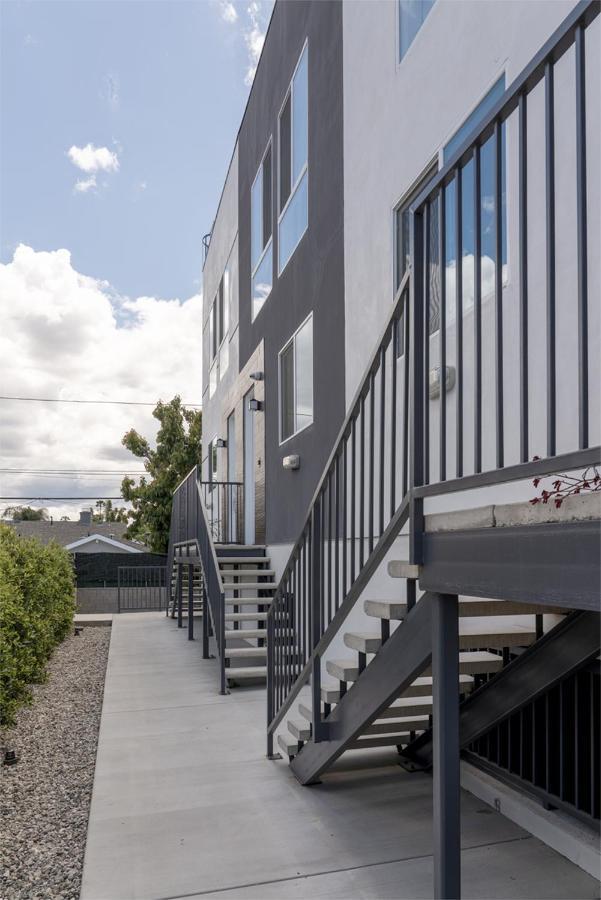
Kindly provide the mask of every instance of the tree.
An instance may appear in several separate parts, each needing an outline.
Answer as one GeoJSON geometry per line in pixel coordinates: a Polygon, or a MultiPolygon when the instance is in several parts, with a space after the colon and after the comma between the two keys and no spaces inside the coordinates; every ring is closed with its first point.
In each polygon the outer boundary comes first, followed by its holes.
{"type": "Polygon", "coordinates": [[[99,512],[92,516],[92,521],[100,523],[112,523],[116,522],[123,523],[127,523],[128,519],[128,513],[126,507],[113,507],[112,502],[109,498],[108,500],[98,500],[95,505],[99,512]]]}
{"type": "Polygon", "coordinates": [[[12,521],[48,521],[49,517],[47,509],[43,508],[37,509],[27,506],[12,506],[5,508],[3,515],[4,518],[12,519],[12,521]]]}
{"type": "Polygon", "coordinates": [[[154,449],[149,441],[133,429],[126,433],[122,440],[123,445],[136,457],[143,460],[147,475],[142,476],[137,484],[132,478],[127,477],[122,480],[122,497],[131,503],[133,508],[128,514],[131,521],[125,537],[145,542],[153,552],[166,552],[168,546],[173,492],[179,483],[192,468],[201,463],[202,413],[182,407],[181,398],[177,396],[168,403],[158,402],[153,414],[160,424],[154,449]]]}

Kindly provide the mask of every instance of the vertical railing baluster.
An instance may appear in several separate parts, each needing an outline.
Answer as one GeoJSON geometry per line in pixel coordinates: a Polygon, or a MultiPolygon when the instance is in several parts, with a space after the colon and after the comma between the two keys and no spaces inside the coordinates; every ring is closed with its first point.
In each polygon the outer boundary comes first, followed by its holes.
{"type": "Polygon", "coordinates": [[[338,452],[335,459],[335,474],[334,478],[335,488],[335,532],[334,536],[335,540],[334,586],[334,611],[338,610],[340,603],[339,586],[340,588],[340,517],[341,513],[340,492],[340,458],[338,452]]]}
{"type": "MultiPolygon", "coordinates": [[[[424,232],[423,241],[423,306],[419,309],[423,319],[423,327],[422,334],[423,348],[420,352],[423,357],[423,375],[421,380],[423,396],[423,481],[425,485],[429,483],[430,458],[429,389],[430,310],[430,263],[431,259],[430,246],[430,229],[431,211],[430,202],[428,201],[424,204],[423,219],[423,228],[424,232]]],[[[415,428],[415,423],[411,423],[415,428]]]]}
{"type": "Polygon", "coordinates": [[[439,413],[439,469],[441,482],[446,480],[446,203],[445,188],[442,184],[439,194],[439,255],[440,293],[440,361],[439,398],[440,402],[439,413]]]}
{"type": "MultiPolygon", "coordinates": [[[[312,513],[312,529],[313,535],[311,565],[311,594],[312,626],[311,645],[314,652],[321,638],[322,624],[321,572],[323,568],[322,551],[322,496],[318,495],[312,513]]],[[[313,657],[311,677],[312,701],[312,735],[314,742],[319,742],[321,738],[321,660],[317,654],[313,653],[313,657]]]]}
{"type": "Polygon", "coordinates": [[[384,343],[380,350],[380,405],[379,416],[380,420],[379,425],[379,469],[378,474],[379,494],[378,501],[379,527],[378,538],[381,537],[384,531],[384,503],[385,481],[385,434],[386,372],[386,352],[384,343]]]}
{"type": "MultiPolygon", "coordinates": [[[[411,345],[405,349],[406,354],[411,353],[412,384],[410,393],[411,449],[411,461],[410,488],[420,487],[424,482],[425,458],[424,448],[425,436],[424,420],[425,416],[425,373],[424,358],[425,354],[424,327],[428,321],[423,309],[427,295],[424,273],[426,269],[427,254],[425,245],[428,235],[425,225],[427,219],[428,202],[421,210],[412,213],[411,234],[411,256],[413,263],[413,270],[411,280],[411,345]]],[[[423,500],[412,495],[410,500],[409,541],[409,555],[411,563],[422,564],[423,519],[423,500]]],[[[407,596],[407,607],[415,598],[407,596]]]]}
{"type": "Polygon", "coordinates": [[[545,67],[545,169],[546,191],[546,345],[547,367],[547,456],[554,456],[556,452],[556,320],[555,297],[555,140],[554,109],[554,71],[553,64],[550,60],[545,67]]]}
{"type": "Polygon", "coordinates": [[[482,469],[482,336],[481,283],[481,193],[480,148],[477,144],[473,151],[474,197],[474,362],[474,473],[480,473],[482,469]]]}
{"type": "Polygon", "coordinates": [[[365,511],[365,397],[362,395],[360,406],[360,444],[361,448],[360,461],[359,484],[360,495],[359,500],[359,568],[362,569],[364,564],[364,559],[365,511]]]}
{"type": "Polygon", "coordinates": [[[519,239],[520,279],[520,350],[519,357],[520,379],[520,462],[527,462],[529,457],[529,407],[528,384],[528,261],[527,254],[528,250],[527,219],[528,208],[527,197],[527,102],[525,93],[519,96],[518,114],[519,118],[519,155],[518,166],[519,190],[519,239]]]}
{"type": "Polygon", "coordinates": [[[369,498],[368,519],[369,523],[368,534],[368,543],[369,553],[371,554],[374,544],[374,525],[375,513],[374,490],[375,444],[375,373],[373,369],[370,378],[370,386],[369,391],[370,395],[369,410],[369,432],[368,436],[369,452],[369,498]]]}
{"type": "Polygon", "coordinates": [[[350,535],[351,539],[350,554],[350,584],[352,585],[355,580],[355,565],[356,549],[355,545],[356,527],[356,448],[356,417],[353,417],[351,423],[351,448],[352,462],[350,476],[351,474],[351,524],[350,535]]]}
{"type": "Polygon", "coordinates": [[[328,625],[333,616],[333,602],[332,579],[332,471],[331,468],[327,478],[327,494],[328,498],[327,513],[327,569],[326,588],[327,596],[323,598],[327,604],[328,613],[327,620],[328,625]]]}
{"type": "Polygon", "coordinates": [[[500,120],[496,120],[494,132],[495,182],[494,187],[495,229],[495,335],[496,352],[495,354],[496,372],[496,465],[500,470],[504,465],[504,388],[503,365],[503,249],[502,180],[503,153],[502,126],[500,120]]]}
{"type": "Polygon", "coordinates": [[[341,461],[342,465],[342,482],[343,486],[342,503],[342,524],[343,522],[342,535],[342,601],[346,598],[347,591],[348,575],[347,571],[348,559],[347,541],[348,535],[348,524],[347,520],[348,514],[347,504],[348,494],[348,434],[344,439],[341,461]]]}
{"type": "Polygon", "coordinates": [[[576,101],[576,171],[577,193],[577,250],[578,272],[577,284],[578,300],[578,373],[579,445],[580,449],[588,448],[589,442],[588,325],[587,195],[586,125],[585,60],[585,38],[583,26],[578,24],[575,33],[576,101]]]}
{"type": "Polygon", "coordinates": [[[456,273],[455,286],[456,326],[456,477],[460,478],[463,474],[463,277],[463,220],[462,169],[458,166],[456,172],[455,244],[456,252],[456,273]]]}
{"type": "MultiPolygon", "coordinates": [[[[410,330],[411,324],[411,310],[408,296],[406,294],[404,302],[403,324],[404,334],[404,373],[403,396],[402,429],[402,497],[406,496],[408,489],[409,455],[409,421],[410,401],[411,359],[410,346],[411,334],[410,330]]],[[[415,267],[411,276],[412,282],[415,276],[415,267]]]]}
{"type": "MultiPolygon", "coordinates": [[[[397,460],[396,447],[397,425],[397,381],[398,359],[399,329],[399,318],[395,315],[392,326],[391,347],[391,372],[390,411],[390,503],[389,521],[393,517],[396,507],[396,474],[397,460]]],[[[402,307],[402,299],[400,302],[402,307]]]]}

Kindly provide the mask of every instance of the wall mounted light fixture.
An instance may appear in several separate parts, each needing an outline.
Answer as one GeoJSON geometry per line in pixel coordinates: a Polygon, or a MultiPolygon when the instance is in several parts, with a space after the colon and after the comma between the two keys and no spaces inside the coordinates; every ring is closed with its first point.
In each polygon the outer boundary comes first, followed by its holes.
{"type": "Polygon", "coordinates": [[[249,411],[253,411],[254,412],[263,410],[263,402],[253,398],[248,400],[248,407],[249,411]]]}
{"type": "Polygon", "coordinates": [[[218,448],[224,448],[227,446],[227,442],[225,439],[221,438],[217,438],[215,441],[215,447],[218,448]]]}
{"type": "Polygon", "coordinates": [[[264,373],[259,371],[251,373],[250,374],[250,379],[256,381],[263,381],[264,379],[264,373]]]}

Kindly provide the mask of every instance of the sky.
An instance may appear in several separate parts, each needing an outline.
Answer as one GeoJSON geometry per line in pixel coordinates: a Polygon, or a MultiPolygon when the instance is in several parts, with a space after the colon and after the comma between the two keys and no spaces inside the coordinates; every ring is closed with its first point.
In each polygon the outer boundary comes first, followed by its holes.
{"type": "MultiPolygon", "coordinates": [[[[202,236],[210,231],[273,3],[232,0],[1,0],[0,13],[0,396],[154,401],[180,394],[185,402],[201,403],[201,314],[202,236]]],[[[0,495],[38,497],[55,517],[72,515],[94,503],[53,503],[44,497],[119,494],[120,475],[41,475],[33,470],[139,470],[141,466],[121,445],[121,436],[133,426],[152,439],[156,429],[150,407],[0,401],[0,495]]],[[[11,502],[0,500],[0,511],[11,502]]]]}

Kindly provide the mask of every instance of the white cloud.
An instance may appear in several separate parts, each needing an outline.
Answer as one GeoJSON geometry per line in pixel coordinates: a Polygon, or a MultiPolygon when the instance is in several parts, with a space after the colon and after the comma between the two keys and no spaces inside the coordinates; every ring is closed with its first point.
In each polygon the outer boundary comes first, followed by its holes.
{"type": "MultiPolygon", "coordinates": [[[[147,297],[129,298],[117,295],[108,283],[79,273],[72,265],[70,253],[64,249],[44,253],[20,244],[11,262],[0,266],[0,382],[7,396],[151,401],[171,399],[178,392],[185,401],[201,403],[201,297],[197,294],[184,301],[147,297]]],[[[121,437],[131,426],[152,439],[156,433],[156,421],[151,417],[152,407],[4,402],[0,404],[0,454],[4,467],[38,469],[142,468],[121,445],[121,437]]],[[[118,495],[122,477],[90,476],[69,479],[0,475],[0,496],[49,496],[118,495]]],[[[66,514],[77,519],[77,510],[91,503],[54,503],[41,500],[31,505],[47,506],[56,518],[66,514]]],[[[9,504],[0,500],[0,509],[9,504]]]]}
{"type": "Polygon", "coordinates": [[[265,38],[266,30],[262,24],[261,5],[257,0],[252,0],[247,9],[247,13],[249,21],[249,26],[245,29],[244,36],[248,54],[248,66],[245,78],[245,84],[249,86],[252,85],[263,46],[265,38]]]}
{"type": "Polygon", "coordinates": [[[88,174],[100,171],[107,172],[115,172],[119,170],[119,160],[117,154],[106,147],[95,147],[92,143],[88,143],[85,147],[72,146],[68,151],[67,155],[73,164],[82,171],[88,174]]]}
{"type": "Polygon", "coordinates": [[[248,86],[252,85],[262,50],[273,2],[260,2],[260,0],[250,0],[245,10],[245,17],[241,20],[238,11],[231,0],[220,0],[220,14],[222,19],[229,24],[233,25],[238,23],[241,30],[241,35],[245,43],[247,54],[247,68],[243,82],[248,86]]]}
{"type": "Polygon", "coordinates": [[[221,16],[224,21],[230,24],[232,24],[236,22],[238,18],[238,13],[233,3],[228,0],[221,0],[220,7],[221,16]]]}
{"type": "Polygon", "coordinates": [[[75,192],[82,193],[86,193],[92,189],[95,189],[97,185],[95,176],[91,175],[90,177],[84,179],[80,179],[75,182],[74,188],[75,192]]]}

